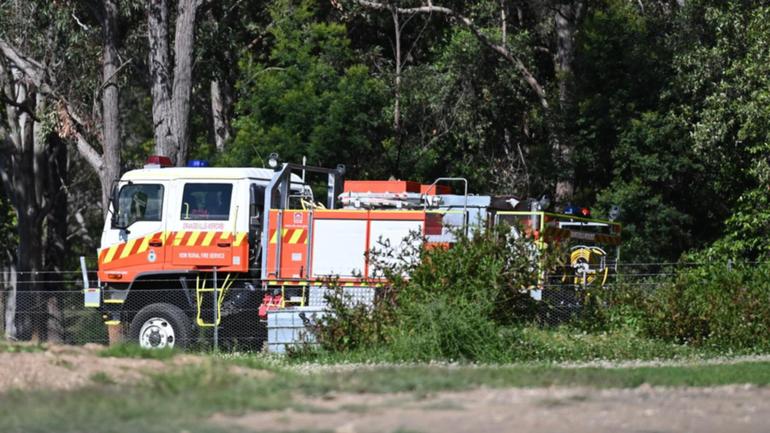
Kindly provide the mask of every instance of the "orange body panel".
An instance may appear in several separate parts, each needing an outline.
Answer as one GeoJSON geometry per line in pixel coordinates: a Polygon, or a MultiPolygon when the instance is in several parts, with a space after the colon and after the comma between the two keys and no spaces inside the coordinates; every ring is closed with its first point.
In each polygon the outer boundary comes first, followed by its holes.
{"type": "Polygon", "coordinates": [[[234,233],[223,231],[181,231],[177,232],[158,232],[139,238],[116,244],[101,250],[99,254],[99,277],[103,282],[122,283],[131,283],[139,274],[167,271],[217,268],[223,272],[246,272],[248,268],[248,241],[246,232],[234,233]]]}
{"type": "Polygon", "coordinates": [[[278,222],[278,211],[271,211],[269,221],[269,238],[267,251],[268,257],[268,269],[273,269],[270,278],[285,278],[294,279],[305,278],[307,274],[308,242],[309,211],[301,210],[288,210],[283,212],[282,230],[280,236],[276,229],[278,222]],[[281,267],[280,272],[276,273],[276,254],[279,238],[281,245],[281,267]]]}
{"type": "Polygon", "coordinates": [[[420,183],[411,181],[355,181],[349,180],[344,182],[344,192],[363,193],[419,193],[421,187],[420,183]]]}
{"type": "Polygon", "coordinates": [[[426,185],[424,184],[420,186],[420,193],[428,195],[439,195],[452,194],[452,190],[450,186],[446,185],[426,185]]]}

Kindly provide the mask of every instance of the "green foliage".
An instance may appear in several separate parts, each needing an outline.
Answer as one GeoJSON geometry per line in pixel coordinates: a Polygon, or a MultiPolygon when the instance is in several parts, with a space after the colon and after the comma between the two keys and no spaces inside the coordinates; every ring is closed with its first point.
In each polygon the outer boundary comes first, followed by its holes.
{"type": "Polygon", "coordinates": [[[716,263],[680,272],[674,282],[657,290],[646,306],[650,321],[646,326],[648,333],[679,343],[730,349],[750,349],[763,350],[770,347],[770,339],[766,331],[770,325],[770,305],[767,301],[770,297],[770,265],[737,265],[730,269],[727,263],[716,263]]]}
{"type": "Polygon", "coordinates": [[[725,222],[725,229],[726,235],[715,242],[712,246],[698,254],[692,255],[697,258],[709,260],[717,259],[722,261],[726,259],[750,261],[757,260],[765,260],[770,257],[770,208],[770,191],[763,186],[744,193],[739,199],[735,211],[725,222]]]}
{"type": "Polygon", "coordinates": [[[538,283],[539,263],[546,269],[552,265],[558,253],[555,249],[539,251],[530,238],[512,236],[510,231],[502,229],[475,233],[470,238],[458,233],[459,241],[450,248],[424,248],[408,238],[399,246],[386,245],[374,250],[370,256],[378,273],[389,281],[379,291],[373,306],[351,305],[339,290],[329,298],[331,313],[320,324],[316,334],[323,350],[339,352],[387,348],[397,360],[428,360],[439,359],[500,361],[511,358],[512,345],[503,332],[503,327],[532,321],[538,306],[525,289],[538,283]]]}
{"type": "Polygon", "coordinates": [[[599,208],[608,208],[613,204],[620,205],[623,210],[622,216],[624,243],[624,260],[632,262],[657,262],[675,260],[683,250],[704,243],[709,232],[714,233],[717,221],[713,220],[707,225],[707,219],[703,218],[696,224],[695,215],[709,215],[714,191],[708,189],[707,174],[698,157],[692,151],[684,123],[674,116],[648,113],[638,120],[632,121],[612,154],[616,161],[614,170],[615,176],[611,186],[598,195],[599,208]],[[690,188],[701,184],[704,188],[690,188]]]}
{"type": "Polygon", "coordinates": [[[136,358],[149,359],[166,360],[174,357],[178,352],[171,348],[155,349],[144,349],[136,344],[126,343],[122,343],[120,344],[113,345],[99,352],[99,356],[106,357],[136,358]]]}
{"type": "MultiPolygon", "coordinates": [[[[656,11],[641,13],[627,2],[608,1],[587,18],[580,41],[578,90],[582,93],[576,125],[583,144],[575,162],[582,165],[589,192],[604,187],[596,197],[599,209],[605,209],[611,204],[620,204],[623,209],[625,261],[675,261],[685,251],[703,247],[720,238],[724,231],[723,222],[739,205],[741,214],[733,218],[743,232],[736,237],[743,238],[755,252],[762,240],[750,240],[745,223],[762,219],[743,198],[760,185],[767,185],[768,134],[766,126],[770,113],[767,102],[767,70],[770,58],[765,44],[770,10],[743,2],[694,1],[671,13],[656,11]]],[[[733,223],[727,234],[738,228],[733,223]]]]}
{"type": "MultiPolygon", "coordinates": [[[[499,360],[505,357],[508,345],[499,332],[501,326],[532,320],[536,305],[524,288],[531,287],[537,283],[538,259],[548,266],[550,252],[540,255],[530,239],[513,237],[503,229],[474,234],[470,239],[462,238],[450,249],[431,249],[423,252],[420,263],[410,271],[408,280],[396,279],[398,298],[397,322],[391,331],[393,336],[392,348],[397,354],[414,359],[499,360]]],[[[399,268],[397,275],[404,275],[399,268]]]]}
{"type": "Polygon", "coordinates": [[[237,105],[236,137],[223,162],[232,165],[266,166],[264,161],[271,152],[278,152],[285,161],[299,161],[306,155],[311,164],[333,166],[339,163],[346,163],[352,175],[365,176],[382,173],[382,167],[371,163],[371,156],[381,153],[380,145],[387,130],[383,122],[382,111],[386,98],[386,87],[361,61],[360,56],[351,48],[344,24],[319,20],[315,15],[317,2],[310,0],[281,0],[273,2],[270,9],[273,21],[270,31],[272,46],[266,58],[248,56],[240,62],[243,75],[237,87],[241,97],[237,105]]]}
{"type": "Polygon", "coordinates": [[[726,256],[723,261],[715,261],[707,264],[668,270],[672,277],[625,285],[621,284],[608,291],[604,305],[591,311],[584,319],[591,321],[591,326],[583,326],[587,329],[615,332],[626,330],[640,336],[680,345],[695,347],[724,353],[735,352],[762,352],[770,349],[770,338],[765,331],[770,325],[770,305],[767,301],[770,297],[770,264],[765,263],[731,264],[726,256]]]}
{"type": "Polygon", "coordinates": [[[45,346],[39,344],[23,343],[19,343],[7,341],[3,339],[0,339],[0,353],[25,353],[38,352],[45,351],[45,346]]]}

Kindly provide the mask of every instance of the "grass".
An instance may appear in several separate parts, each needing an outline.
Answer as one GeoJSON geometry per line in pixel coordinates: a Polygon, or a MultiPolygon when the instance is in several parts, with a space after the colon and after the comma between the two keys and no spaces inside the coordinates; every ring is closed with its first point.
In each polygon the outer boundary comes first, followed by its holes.
{"type": "Polygon", "coordinates": [[[41,352],[46,350],[45,346],[41,344],[37,343],[26,343],[14,342],[0,339],[0,353],[17,353],[24,352],[28,353],[33,352],[41,352]]]}
{"type": "Polygon", "coordinates": [[[154,349],[145,349],[135,344],[125,343],[121,343],[109,347],[99,351],[99,356],[106,357],[136,358],[147,359],[165,360],[173,358],[178,352],[172,348],[154,349]]]}
{"type": "Polygon", "coordinates": [[[204,433],[226,431],[204,421],[213,414],[292,409],[299,411],[315,411],[319,409],[297,403],[293,397],[297,395],[322,396],[329,393],[375,393],[408,392],[420,395],[438,391],[471,389],[482,386],[503,387],[582,386],[604,388],[636,387],[642,384],[666,386],[709,386],[750,383],[763,386],[770,384],[770,362],[745,362],[734,364],[625,368],[567,368],[544,364],[488,366],[457,366],[423,365],[350,368],[332,368],[312,366],[292,366],[270,358],[238,355],[227,357],[209,357],[202,364],[182,367],[170,373],[151,375],[143,382],[133,385],[117,385],[108,377],[92,376],[92,386],[74,391],[17,391],[0,394],[0,432],[68,432],[97,431],[118,433],[137,431],[151,432],[184,431],[204,433]],[[270,374],[254,376],[237,375],[227,368],[233,365],[244,366],[250,364],[255,368],[269,370],[270,374]]]}
{"type": "MultiPolygon", "coordinates": [[[[589,333],[579,329],[565,326],[556,328],[518,327],[505,328],[501,332],[501,338],[508,343],[503,361],[496,360],[491,363],[514,363],[537,362],[541,363],[582,362],[596,360],[609,360],[613,361],[704,358],[720,355],[735,355],[735,352],[724,353],[714,349],[681,345],[639,336],[628,330],[589,333]]],[[[407,350],[402,352],[389,347],[381,349],[363,349],[347,352],[333,352],[307,349],[294,351],[290,361],[299,364],[310,362],[323,364],[354,363],[431,361],[427,359],[413,359],[413,353],[407,350]]]]}

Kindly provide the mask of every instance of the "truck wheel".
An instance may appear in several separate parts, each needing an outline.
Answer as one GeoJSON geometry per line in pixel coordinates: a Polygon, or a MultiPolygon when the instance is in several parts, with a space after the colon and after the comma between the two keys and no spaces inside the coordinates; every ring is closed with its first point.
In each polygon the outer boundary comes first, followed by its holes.
{"type": "Polygon", "coordinates": [[[129,334],[130,341],[138,343],[140,347],[149,349],[174,348],[185,348],[190,342],[192,327],[190,319],[179,307],[166,303],[158,303],[148,305],[141,309],[133,319],[130,325],[129,334]]]}

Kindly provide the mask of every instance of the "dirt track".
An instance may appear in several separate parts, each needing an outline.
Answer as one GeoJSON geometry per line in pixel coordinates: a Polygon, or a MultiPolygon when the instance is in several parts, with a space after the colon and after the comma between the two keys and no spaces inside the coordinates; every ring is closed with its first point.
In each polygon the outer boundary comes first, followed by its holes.
{"type": "Polygon", "coordinates": [[[36,351],[16,353],[0,353],[0,392],[16,389],[24,390],[40,388],[59,390],[67,390],[82,387],[92,383],[96,380],[126,383],[138,381],[150,372],[157,372],[172,365],[177,365],[199,361],[195,356],[177,356],[169,363],[156,360],[101,357],[96,353],[105,347],[96,345],[76,346],[63,346],[51,345],[44,351],[36,351]]]}
{"type": "MultiPolygon", "coordinates": [[[[405,393],[381,394],[332,394],[319,398],[296,396],[295,400],[303,410],[246,413],[242,415],[217,414],[208,421],[228,431],[236,428],[248,431],[330,431],[342,433],[441,432],[538,432],[606,433],[625,432],[770,432],[770,387],[734,385],[708,388],[668,388],[644,386],[632,389],[557,388],[515,389],[478,389],[460,392],[443,392],[420,395],[405,393]]],[[[200,361],[205,358],[191,355],[179,355],[168,361],[98,357],[99,346],[76,347],[54,346],[44,351],[21,353],[0,353],[0,392],[16,389],[73,389],[106,380],[120,383],[138,381],[148,373],[200,361]]],[[[267,373],[261,370],[249,370],[249,373],[267,373]]],[[[310,368],[320,374],[324,368],[310,368]]]]}
{"type": "Polygon", "coordinates": [[[718,433],[765,432],[770,430],[770,389],[745,386],[670,389],[644,387],[622,390],[599,390],[583,388],[517,389],[480,389],[464,392],[440,393],[419,398],[405,394],[377,395],[337,395],[330,399],[304,400],[313,410],[306,412],[286,411],[248,414],[236,417],[220,415],[213,416],[212,422],[227,427],[237,427],[253,431],[330,431],[342,433],[441,432],[472,432],[476,433],[529,432],[613,433],[618,432],[679,432],[718,433]]]}

